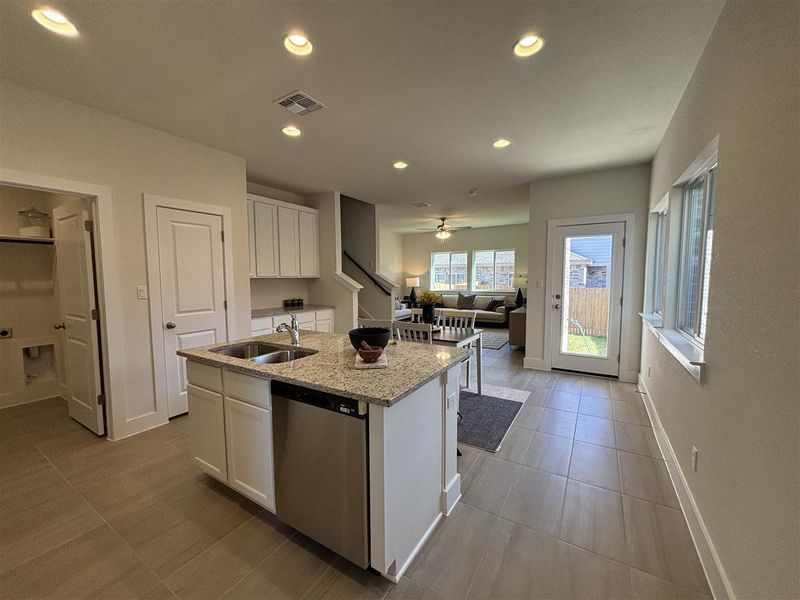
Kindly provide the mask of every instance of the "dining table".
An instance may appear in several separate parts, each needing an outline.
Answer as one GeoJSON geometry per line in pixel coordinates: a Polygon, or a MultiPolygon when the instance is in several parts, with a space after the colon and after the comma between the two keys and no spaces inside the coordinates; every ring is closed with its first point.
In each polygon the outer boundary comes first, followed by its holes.
{"type": "MultiPolygon", "coordinates": [[[[476,364],[477,368],[476,379],[476,389],[478,395],[482,395],[482,334],[484,330],[480,328],[471,328],[447,326],[434,326],[431,336],[431,340],[433,344],[459,347],[464,347],[468,346],[474,342],[476,350],[476,364]]],[[[467,387],[469,387],[469,361],[467,364],[467,387]]]]}

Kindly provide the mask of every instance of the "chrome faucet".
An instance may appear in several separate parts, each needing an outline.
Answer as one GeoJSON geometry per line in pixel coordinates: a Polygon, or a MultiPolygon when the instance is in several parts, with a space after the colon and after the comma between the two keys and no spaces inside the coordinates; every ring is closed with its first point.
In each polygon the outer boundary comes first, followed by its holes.
{"type": "Polygon", "coordinates": [[[291,340],[292,345],[299,346],[300,344],[300,332],[298,322],[295,314],[290,313],[291,320],[291,324],[282,323],[276,328],[276,332],[290,332],[291,340]]]}

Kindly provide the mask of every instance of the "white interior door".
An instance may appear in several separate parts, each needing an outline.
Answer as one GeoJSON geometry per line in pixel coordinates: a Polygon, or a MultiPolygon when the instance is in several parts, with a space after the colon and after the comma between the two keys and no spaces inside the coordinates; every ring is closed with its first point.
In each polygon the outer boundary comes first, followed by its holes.
{"type": "Polygon", "coordinates": [[[556,227],[551,306],[552,319],[551,364],[553,368],[615,376],[619,375],[619,364],[625,225],[623,222],[556,227]]]}
{"type": "Polygon", "coordinates": [[[95,286],[92,259],[91,236],[85,225],[89,220],[88,212],[77,203],[73,205],[58,207],[53,210],[53,227],[55,240],[57,284],[62,321],[55,326],[63,332],[63,346],[69,415],[98,435],[105,434],[103,407],[99,398],[102,389],[99,356],[99,346],[97,321],[92,318],[92,312],[95,307],[95,286]]]}
{"type": "Polygon", "coordinates": [[[158,248],[168,405],[168,416],[172,417],[188,411],[185,359],[177,356],[177,350],[226,341],[224,250],[222,238],[222,216],[161,207],[157,207],[158,248]]]}

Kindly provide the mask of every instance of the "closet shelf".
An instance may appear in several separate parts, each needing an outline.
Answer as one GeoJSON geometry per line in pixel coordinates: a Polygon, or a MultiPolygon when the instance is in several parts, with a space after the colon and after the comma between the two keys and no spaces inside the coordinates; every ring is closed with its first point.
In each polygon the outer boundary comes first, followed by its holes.
{"type": "Polygon", "coordinates": [[[27,237],[21,236],[0,236],[0,242],[5,243],[18,243],[29,244],[50,245],[54,245],[54,238],[27,237]]]}

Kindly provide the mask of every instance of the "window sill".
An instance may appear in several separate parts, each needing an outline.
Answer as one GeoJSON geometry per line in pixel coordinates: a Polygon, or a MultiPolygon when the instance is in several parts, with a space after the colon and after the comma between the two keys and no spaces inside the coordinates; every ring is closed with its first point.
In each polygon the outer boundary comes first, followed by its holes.
{"type": "Polygon", "coordinates": [[[704,351],[688,340],[678,330],[663,328],[663,322],[659,315],[648,313],[639,313],[643,321],[649,331],[658,339],[661,344],[689,373],[696,381],[702,381],[705,367],[704,351]]]}

